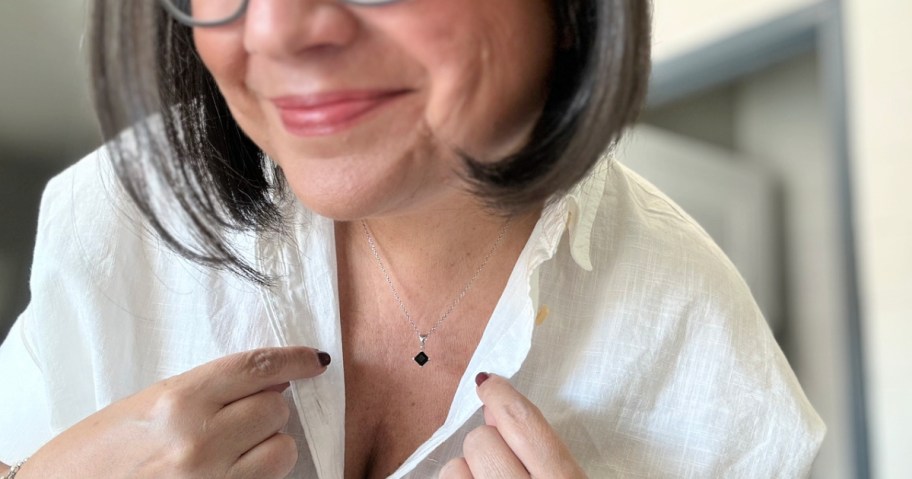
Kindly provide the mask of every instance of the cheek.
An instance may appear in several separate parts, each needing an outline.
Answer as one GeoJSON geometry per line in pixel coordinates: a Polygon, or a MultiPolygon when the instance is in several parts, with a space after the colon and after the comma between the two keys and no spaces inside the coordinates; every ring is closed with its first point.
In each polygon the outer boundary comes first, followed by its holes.
{"type": "Polygon", "coordinates": [[[196,49],[206,68],[215,79],[220,87],[231,88],[238,84],[243,84],[245,56],[241,36],[233,31],[238,29],[223,30],[198,28],[194,30],[194,42],[196,49]]]}
{"type": "Polygon", "coordinates": [[[245,79],[248,65],[247,61],[248,57],[243,47],[243,39],[238,29],[194,29],[194,42],[198,53],[206,68],[212,76],[225,99],[234,118],[245,133],[265,151],[269,152],[269,136],[266,131],[263,113],[256,99],[246,87],[245,79]]]}
{"type": "Polygon", "coordinates": [[[544,101],[553,53],[553,27],[546,4],[536,10],[537,1],[522,0],[476,1],[468,0],[465,5],[455,5],[454,11],[425,16],[423,25],[410,30],[419,34],[401,42],[412,56],[422,62],[428,75],[429,94],[426,112],[428,124],[441,139],[479,156],[500,156],[516,149],[524,143],[544,101]]]}

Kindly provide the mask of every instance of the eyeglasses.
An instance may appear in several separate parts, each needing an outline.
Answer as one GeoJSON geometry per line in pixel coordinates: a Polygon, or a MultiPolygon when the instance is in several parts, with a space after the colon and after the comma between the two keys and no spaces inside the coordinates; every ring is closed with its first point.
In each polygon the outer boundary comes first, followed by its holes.
{"type": "MultiPolygon", "coordinates": [[[[224,25],[234,22],[245,14],[249,0],[159,0],[164,9],[168,12],[179,22],[190,27],[215,27],[224,25]]],[[[346,3],[363,6],[378,6],[393,3],[401,0],[342,0],[346,3]]]]}

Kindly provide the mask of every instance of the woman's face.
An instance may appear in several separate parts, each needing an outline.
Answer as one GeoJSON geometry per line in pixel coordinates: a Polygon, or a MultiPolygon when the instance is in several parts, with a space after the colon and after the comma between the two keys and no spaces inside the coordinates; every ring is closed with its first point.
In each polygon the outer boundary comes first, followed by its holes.
{"type": "Polygon", "coordinates": [[[408,0],[371,8],[332,0],[250,0],[245,17],[227,26],[195,30],[195,42],[201,58],[214,77],[239,125],[283,170],[294,193],[305,205],[326,216],[343,219],[399,214],[425,206],[448,203],[454,195],[465,194],[458,172],[462,161],[453,153],[458,149],[480,159],[496,159],[524,144],[543,104],[553,54],[554,36],[549,0],[408,0]]]}

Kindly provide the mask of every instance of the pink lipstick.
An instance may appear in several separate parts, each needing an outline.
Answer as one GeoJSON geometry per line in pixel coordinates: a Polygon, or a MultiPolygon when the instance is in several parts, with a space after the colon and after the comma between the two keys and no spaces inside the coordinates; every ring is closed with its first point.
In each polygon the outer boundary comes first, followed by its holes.
{"type": "Polygon", "coordinates": [[[350,128],[369,113],[387,104],[406,92],[401,90],[376,90],[370,91],[360,90],[358,91],[343,91],[297,96],[286,96],[271,99],[272,103],[278,108],[281,120],[287,131],[293,135],[306,137],[330,135],[350,128]]]}

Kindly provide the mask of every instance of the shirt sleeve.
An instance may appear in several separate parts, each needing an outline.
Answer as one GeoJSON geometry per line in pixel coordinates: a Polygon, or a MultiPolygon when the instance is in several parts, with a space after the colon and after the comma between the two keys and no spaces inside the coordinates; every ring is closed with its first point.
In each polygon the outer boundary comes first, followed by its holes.
{"type": "Polygon", "coordinates": [[[29,456],[53,437],[50,421],[49,403],[42,373],[28,346],[24,332],[28,310],[14,323],[0,349],[0,381],[3,385],[0,389],[0,463],[13,464],[29,456]]]}

